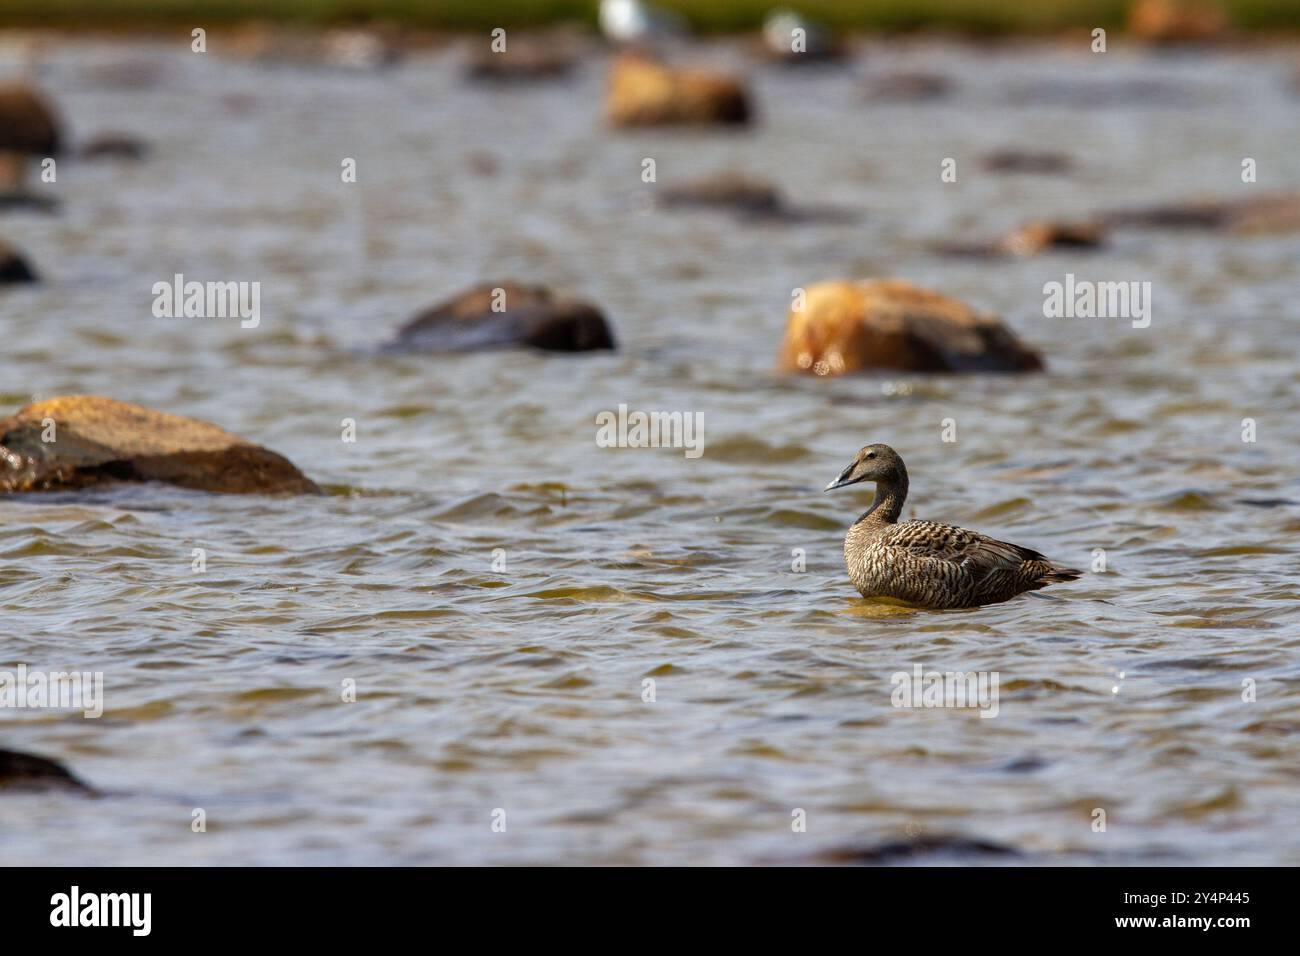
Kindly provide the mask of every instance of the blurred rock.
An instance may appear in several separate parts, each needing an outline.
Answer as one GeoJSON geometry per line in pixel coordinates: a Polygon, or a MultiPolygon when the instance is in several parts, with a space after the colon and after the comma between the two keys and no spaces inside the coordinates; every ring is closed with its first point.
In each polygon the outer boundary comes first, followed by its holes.
{"type": "Polygon", "coordinates": [[[138,161],[144,159],[150,149],[144,141],[129,134],[108,132],[94,135],[79,145],[76,155],[85,160],[119,160],[138,161]]]}
{"type": "Polygon", "coordinates": [[[1056,250],[1100,249],[1105,243],[1105,231],[1101,222],[1091,221],[1038,220],[1026,224],[1000,238],[987,242],[966,244],[956,243],[940,243],[935,249],[943,254],[992,257],[1005,256],[1028,256],[1056,250]]]}
{"type": "Polygon", "coordinates": [[[791,306],[778,363],[783,370],[829,376],[876,368],[931,372],[950,371],[1025,372],[1043,369],[1041,356],[1028,348],[996,316],[977,312],[966,304],[900,280],[869,280],[856,282],[825,282],[806,287],[804,309],[791,306]]]}
{"type": "Polygon", "coordinates": [[[158,481],[196,490],[235,493],[317,493],[321,490],[284,457],[225,431],[212,424],[106,398],[91,396],[65,396],[32,404],[0,422],[0,492],[19,492],[76,489],[115,481],[158,481]]]}
{"type": "Polygon", "coordinates": [[[37,276],[23,257],[15,250],[6,243],[0,240],[0,285],[15,283],[25,283],[37,281],[37,276]]]}
{"type": "Polygon", "coordinates": [[[988,859],[995,859],[1005,862],[1024,858],[1025,854],[1015,847],[986,840],[968,838],[956,835],[927,835],[878,843],[873,845],[836,847],[822,851],[811,860],[819,864],[885,866],[909,863],[933,865],[934,860],[970,863],[988,859]]]}
{"type": "Polygon", "coordinates": [[[667,208],[707,208],[760,216],[777,216],[785,209],[782,198],[775,186],[734,173],[721,173],[680,185],[661,187],[656,194],[659,204],[667,208]]]}
{"type": "Polygon", "coordinates": [[[1290,232],[1300,230],[1300,193],[1272,193],[1245,200],[1196,200],[1116,210],[1101,215],[1100,220],[1108,226],[1174,229],[1216,229],[1241,234],[1290,232]]]}
{"type": "Polygon", "coordinates": [[[532,37],[510,35],[504,51],[494,52],[489,44],[476,42],[469,54],[466,65],[466,76],[471,79],[505,82],[516,81],[533,81],[564,77],[570,72],[576,61],[576,53],[568,43],[557,37],[546,36],[532,37]]]}
{"type": "Polygon", "coordinates": [[[236,57],[254,60],[271,65],[280,65],[370,71],[393,65],[401,58],[400,30],[394,27],[338,28],[320,30],[263,21],[242,24],[229,37],[211,47],[236,57]]]}
{"type": "Polygon", "coordinates": [[[876,102],[918,102],[947,98],[955,89],[955,83],[948,77],[940,74],[916,72],[896,72],[868,78],[863,94],[868,100],[876,102]]]}
{"type": "Polygon", "coordinates": [[[832,206],[796,206],[789,204],[774,185],[733,172],[723,172],[679,185],[663,185],[656,194],[657,205],[667,210],[694,209],[724,212],[742,217],[746,220],[766,224],[820,224],[848,222],[858,218],[852,211],[832,206]]]}
{"type": "Polygon", "coordinates": [[[52,760],[33,754],[0,749],[0,791],[27,792],[47,792],[54,791],[77,792],[87,795],[94,795],[95,791],[75,776],[62,765],[52,760]]]}
{"type": "Polygon", "coordinates": [[[1207,42],[1223,38],[1227,34],[1229,24],[1227,14],[1221,5],[1211,0],[1136,0],[1130,8],[1128,18],[1128,31],[1140,40],[1159,43],[1207,42]]]}
{"type": "Polygon", "coordinates": [[[22,84],[0,84],[0,153],[9,152],[45,157],[56,155],[60,150],[63,140],[60,120],[50,103],[40,94],[30,87],[22,84]]]}
{"type": "Polygon", "coordinates": [[[547,287],[509,282],[481,284],[424,311],[399,330],[395,338],[383,348],[387,352],[424,351],[461,351],[526,346],[550,351],[573,352],[616,348],[613,336],[603,315],[596,307],[584,301],[556,298],[547,287]]]}
{"type": "Polygon", "coordinates": [[[1043,151],[1012,149],[1003,149],[990,152],[981,159],[984,170],[996,173],[1019,174],[1059,174],[1069,172],[1073,164],[1071,157],[1066,153],[1055,151],[1043,151]]]}
{"type": "Polygon", "coordinates": [[[611,125],[624,127],[668,125],[743,124],[752,118],[749,99],[741,80],[732,75],[703,69],[675,69],[639,54],[624,54],[616,58],[610,69],[605,105],[606,118],[611,125]]]}
{"type": "Polygon", "coordinates": [[[762,29],[762,52],[769,59],[789,65],[799,65],[823,63],[844,59],[847,47],[837,41],[828,29],[805,18],[797,12],[787,9],[775,9],[766,16],[762,29]]]}

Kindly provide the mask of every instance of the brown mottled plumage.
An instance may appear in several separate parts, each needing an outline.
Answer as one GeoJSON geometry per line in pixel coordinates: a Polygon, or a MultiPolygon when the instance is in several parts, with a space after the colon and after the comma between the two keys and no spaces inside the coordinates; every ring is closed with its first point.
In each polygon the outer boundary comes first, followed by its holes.
{"type": "Polygon", "coordinates": [[[845,562],[854,585],[864,597],[889,597],[917,606],[940,609],[971,607],[1005,601],[1023,592],[1078,578],[1082,572],[1055,565],[1038,552],[953,526],[931,521],[898,522],[908,490],[908,476],[902,458],[887,445],[875,444],[863,447],[839,477],[827,485],[826,491],[865,481],[876,482],[876,496],[871,508],[851,527],[844,541],[845,562]]]}

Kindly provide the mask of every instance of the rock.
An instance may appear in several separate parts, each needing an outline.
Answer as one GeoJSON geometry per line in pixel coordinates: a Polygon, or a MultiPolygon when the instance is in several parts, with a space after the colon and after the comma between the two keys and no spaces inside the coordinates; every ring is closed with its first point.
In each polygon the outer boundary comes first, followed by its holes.
{"type": "Polygon", "coordinates": [[[741,80],[731,75],[710,70],[671,68],[642,55],[629,53],[618,56],[611,66],[605,104],[606,119],[612,125],[622,127],[670,125],[743,124],[751,119],[749,99],[741,80]]]}
{"type": "Polygon", "coordinates": [[[1007,149],[987,153],[982,160],[983,168],[989,172],[1015,174],[1021,173],[1034,174],[1058,174],[1067,172],[1073,167],[1070,155],[1061,152],[1007,149]]]}
{"type": "Polygon", "coordinates": [[[159,481],[195,490],[236,493],[317,493],[321,490],[284,457],[225,431],[212,424],[106,398],[91,396],[65,396],[32,404],[0,422],[0,492],[16,492],[77,489],[112,481],[159,481]]]}
{"type": "Polygon", "coordinates": [[[128,133],[99,133],[82,143],[77,151],[79,158],[86,160],[98,160],[102,159],[135,161],[142,160],[148,154],[148,145],[141,140],[128,133]]]}
{"type": "Polygon", "coordinates": [[[767,14],[762,27],[762,52],[768,59],[788,65],[798,65],[824,63],[843,59],[847,49],[823,26],[806,19],[796,12],[786,9],[776,9],[767,14]]]}
{"type": "Polygon", "coordinates": [[[466,75],[469,79],[507,82],[514,81],[524,82],[564,77],[569,73],[577,58],[567,44],[556,39],[541,37],[533,38],[510,36],[504,51],[494,52],[489,44],[476,44],[472,49],[466,64],[466,75]]]}
{"type": "Polygon", "coordinates": [[[900,280],[869,280],[857,282],[823,282],[806,288],[804,309],[791,308],[778,362],[784,370],[829,376],[873,368],[885,368],[918,371],[977,371],[1024,372],[1041,370],[1044,364],[1038,354],[1027,347],[996,316],[976,312],[966,304],[900,280]]]}
{"type": "Polygon", "coordinates": [[[517,346],[527,346],[550,351],[573,352],[616,348],[614,339],[603,315],[595,306],[582,301],[557,298],[546,287],[507,282],[479,285],[424,311],[400,329],[384,351],[466,351],[517,346]]]}
{"type": "Polygon", "coordinates": [[[14,283],[37,282],[37,276],[23,257],[11,247],[0,241],[0,285],[14,283]]]}
{"type": "Polygon", "coordinates": [[[1029,223],[992,242],[966,244],[954,243],[937,245],[937,251],[951,255],[986,256],[1028,256],[1050,251],[1064,249],[1100,249],[1105,243],[1105,230],[1101,223],[1093,221],[1038,220],[1029,223]]]}
{"type": "Polygon", "coordinates": [[[270,65],[286,65],[298,67],[370,71],[390,66],[399,61],[402,54],[399,38],[400,31],[394,27],[313,29],[297,25],[283,25],[265,21],[255,21],[239,26],[221,45],[221,49],[236,57],[253,60],[270,65]]]}
{"type": "Polygon", "coordinates": [[[52,760],[32,754],[0,749],[0,790],[32,792],[45,792],[53,790],[72,791],[92,795],[96,792],[60,764],[52,760]]]}
{"type": "Polygon", "coordinates": [[[1101,215],[1102,222],[1112,227],[1138,227],[1176,229],[1216,229],[1238,234],[1290,232],[1300,230],[1300,193],[1272,193],[1245,200],[1197,200],[1115,210],[1101,215]]]}
{"type": "Polygon", "coordinates": [[[722,173],[677,186],[664,186],[657,193],[658,203],[667,208],[702,208],[721,209],[748,215],[767,216],[779,215],[784,205],[780,193],[773,185],[732,173],[722,173]]]}
{"type": "Polygon", "coordinates": [[[0,152],[12,152],[51,157],[59,152],[63,139],[58,116],[45,98],[29,87],[21,84],[0,85],[0,152]]]}
{"type": "Polygon", "coordinates": [[[1222,38],[1228,30],[1228,19],[1225,10],[1216,3],[1203,0],[1137,0],[1130,9],[1128,19],[1128,31],[1140,40],[1159,43],[1207,42],[1222,38]]]}
{"type": "Polygon", "coordinates": [[[815,862],[839,865],[898,865],[904,863],[931,863],[936,858],[968,863],[986,858],[1012,860],[1026,856],[1016,847],[987,840],[956,835],[933,835],[912,837],[864,846],[849,846],[826,849],[816,856],[815,862]]]}
{"type": "Polygon", "coordinates": [[[863,94],[868,100],[878,102],[918,102],[945,98],[953,92],[955,85],[949,77],[940,74],[913,72],[898,72],[871,77],[868,81],[863,94]]]}

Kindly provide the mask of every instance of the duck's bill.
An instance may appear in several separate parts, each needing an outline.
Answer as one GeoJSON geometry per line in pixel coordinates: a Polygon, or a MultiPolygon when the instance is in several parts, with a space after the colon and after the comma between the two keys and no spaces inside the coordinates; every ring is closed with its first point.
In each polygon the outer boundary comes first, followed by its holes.
{"type": "Polygon", "coordinates": [[[856,462],[849,465],[840,475],[825,486],[824,491],[828,491],[832,490],[856,483],[863,479],[852,477],[856,462]]]}

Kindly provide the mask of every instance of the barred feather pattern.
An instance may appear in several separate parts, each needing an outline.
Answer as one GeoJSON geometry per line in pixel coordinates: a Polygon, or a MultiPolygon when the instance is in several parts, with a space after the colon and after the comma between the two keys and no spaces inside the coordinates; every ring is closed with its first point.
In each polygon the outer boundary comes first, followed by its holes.
{"type": "Polygon", "coordinates": [[[1001,602],[1025,592],[1080,577],[1080,571],[1055,565],[1036,551],[947,524],[918,520],[896,523],[875,508],[856,522],[847,534],[844,547],[847,568],[853,584],[864,597],[888,597],[921,607],[941,609],[964,608],[1001,602]]]}

